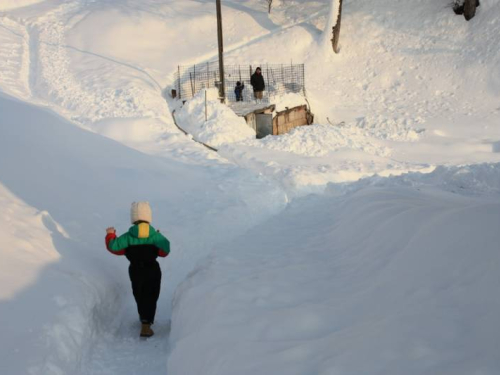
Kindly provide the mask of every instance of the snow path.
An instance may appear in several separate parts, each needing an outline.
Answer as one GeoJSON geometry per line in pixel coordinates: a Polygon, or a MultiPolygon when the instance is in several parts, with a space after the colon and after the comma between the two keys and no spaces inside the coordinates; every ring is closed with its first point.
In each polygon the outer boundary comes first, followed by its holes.
{"type": "Polygon", "coordinates": [[[29,37],[25,27],[14,21],[6,17],[0,18],[0,87],[12,94],[20,98],[29,99],[32,95],[30,85],[30,70],[33,65],[30,61],[30,54],[29,37]]]}
{"type": "MultiPolygon", "coordinates": [[[[24,361],[4,361],[14,367],[6,373],[17,374],[26,373],[29,365],[33,374],[71,373],[92,374],[136,374],[147,368],[147,374],[165,373],[171,303],[176,286],[184,279],[198,261],[222,243],[241,233],[282,209],[286,203],[286,195],[266,180],[218,159],[210,159],[201,164],[180,162],[173,157],[156,157],[143,154],[103,137],[78,128],[48,111],[0,96],[3,130],[0,139],[0,160],[16,160],[16,164],[0,163],[1,183],[18,198],[37,210],[47,211],[56,223],[63,223],[69,238],[58,236],[55,223],[49,225],[60,260],[40,270],[36,283],[41,292],[38,306],[40,319],[47,317],[42,332],[26,327],[22,334],[31,338],[35,347],[43,344],[43,349],[35,350],[43,358],[34,364],[24,361]],[[129,202],[147,196],[152,205],[156,222],[173,244],[172,255],[160,262],[164,273],[156,327],[158,335],[146,342],[138,341],[138,321],[127,272],[127,260],[106,253],[103,243],[104,227],[114,224],[120,233],[127,229],[129,202]],[[65,285],[59,285],[53,280],[66,279],[65,274],[72,276],[65,285]],[[21,168],[23,172],[21,179],[18,172],[21,168]]],[[[23,293],[18,293],[12,301],[0,302],[0,314],[19,308],[31,300],[30,287],[23,293]]],[[[2,355],[19,356],[14,347],[2,350],[2,355]]],[[[26,317],[29,312],[21,309],[18,315],[26,317]]]]}

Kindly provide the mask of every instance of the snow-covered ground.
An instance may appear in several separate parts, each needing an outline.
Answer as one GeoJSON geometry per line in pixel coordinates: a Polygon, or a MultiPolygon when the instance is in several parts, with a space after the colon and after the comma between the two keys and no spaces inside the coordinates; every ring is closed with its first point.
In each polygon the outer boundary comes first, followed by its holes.
{"type": "MultiPolygon", "coordinates": [[[[366,374],[497,374],[500,366],[497,350],[500,340],[497,327],[500,304],[496,291],[500,285],[499,225],[500,221],[499,180],[485,182],[481,168],[473,169],[467,174],[468,190],[458,183],[455,188],[469,195],[491,182],[492,197],[472,198],[441,191],[434,185],[418,188],[398,185],[399,179],[339,196],[333,191],[329,194],[296,200],[281,214],[265,222],[218,250],[217,254],[196,269],[178,290],[172,321],[171,346],[167,374],[208,374],[366,374]]],[[[443,170],[434,177],[440,178],[451,171],[443,170]]],[[[414,175],[411,179],[420,185],[420,175],[414,175]]],[[[497,166],[488,173],[499,173],[497,166]]]]}
{"type": "MultiPolygon", "coordinates": [[[[131,149],[109,139],[78,128],[48,111],[0,96],[0,112],[2,116],[2,136],[0,140],[0,173],[2,185],[2,257],[10,260],[2,263],[2,297],[0,308],[2,323],[1,358],[2,373],[15,374],[33,373],[40,374],[87,372],[100,373],[135,371],[145,361],[152,369],[166,367],[166,343],[158,348],[158,342],[166,342],[172,296],[176,286],[191,270],[197,260],[208,254],[217,243],[226,241],[281,210],[286,202],[285,194],[267,181],[233,165],[216,160],[190,164],[170,158],[151,156],[131,149]],[[130,292],[126,259],[112,257],[103,247],[104,227],[114,224],[121,233],[129,227],[129,202],[147,197],[154,208],[154,222],[173,243],[173,252],[162,264],[165,276],[157,323],[159,327],[158,341],[137,351],[136,312],[130,292]],[[35,355],[24,361],[27,352],[35,355]],[[151,348],[158,349],[154,357],[151,348]],[[135,363],[138,357],[143,357],[140,363],[135,363]]],[[[193,143],[200,153],[209,153],[203,147],[193,143]]]]}
{"type": "Polygon", "coordinates": [[[181,129],[187,132],[194,137],[194,139],[216,148],[227,144],[256,138],[256,132],[247,125],[243,117],[238,117],[231,108],[219,102],[217,89],[201,90],[198,94],[182,106],[178,113],[174,114],[177,122],[181,124],[181,129]]]}
{"type": "MultiPolygon", "coordinates": [[[[453,14],[448,1],[353,0],[344,3],[339,56],[330,52],[328,28],[329,0],[274,0],[270,16],[265,2],[260,0],[222,0],[227,64],[305,63],[307,95],[316,123],[283,136],[254,140],[252,131],[229,109],[212,100],[205,123],[204,96],[184,105],[168,97],[177,66],[209,61],[217,58],[215,6],[212,0],[0,0],[0,373],[11,374],[274,374],[500,374],[498,357],[500,300],[496,297],[500,286],[499,224],[500,215],[500,0],[484,0],[470,23],[453,14]],[[129,203],[142,198],[152,202],[154,222],[172,242],[172,254],[160,263],[164,273],[155,337],[145,342],[137,339],[137,319],[124,260],[104,251],[104,228],[111,225],[127,230],[129,203]],[[175,110],[177,120],[194,136],[185,136],[175,125],[171,113],[175,110]],[[192,138],[218,147],[216,153],[195,142],[192,138]]],[[[296,96],[277,100],[279,108],[296,103],[296,96]]]]}

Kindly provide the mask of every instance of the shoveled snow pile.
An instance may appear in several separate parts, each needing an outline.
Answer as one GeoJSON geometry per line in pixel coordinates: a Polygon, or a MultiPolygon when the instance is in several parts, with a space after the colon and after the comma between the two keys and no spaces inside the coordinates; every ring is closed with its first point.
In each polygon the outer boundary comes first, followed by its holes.
{"type": "Polygon", "coordinates": [[[295,93],[288,93],[284,95],[272,97],[272,104],[275,104],[275,110],[278,112],[282,111],[288,108],[291,108],[307,104],[306,99],[302,95],[295,93]]]}
{"type": "Polygon", "coordinates": [[[178,123],[180,127],[192,135],[196,140],[207,144],[214,147],[254,138],[256,134],[246,123],[243,117],[237,116],[232,109],[218,101],[216,88],[215,89],[203,90],[196,94],[194,98],[186,102],[182,109],[175,114],[178,123]]]}
{"type": "MultiPolygon", "coordinates": [[[[498,317],[500,313],[499,287],[500,195],[473,198],[433,189],[418,189],[397,185],[395,180],[388,180],[384,188],[370,187],[340,197],[330,194],[308,197],[295,201],[281,214],[217,250],[217,256],[197,268],[178,290],[174,304],[168,374],[173,375],[209,374],[226,375],[272,374],[276,375],[331,374],[438,374],[443,375],[498,374],[498,317]]],[[[479,190],[490,182],[479,179],[488,175],[480,171],[468,177],[470,187],[477,186],[479,190]]],[[[444,168],[435,174],[445,181],[450,173],[444,168]]],[[[499,179],[498,165],[489,169],[499,179]]]]}
{"type": "Polygon", "coordinates": [[[344,149],[362,151],[368,154],[384,157],[390,156],[391,150],[376,139],[371,138],[367,136],[366,131],[356,127],[345,127],[319,124],[308,126],[298,127],[294,129],[289,133],[279,136],[268,136],[261,140],[257,140],[245,141],[243,144],[259,148],[263,148],[272,150],[289,152],[305,156],[316,157],[322,156],[344,149]]]}

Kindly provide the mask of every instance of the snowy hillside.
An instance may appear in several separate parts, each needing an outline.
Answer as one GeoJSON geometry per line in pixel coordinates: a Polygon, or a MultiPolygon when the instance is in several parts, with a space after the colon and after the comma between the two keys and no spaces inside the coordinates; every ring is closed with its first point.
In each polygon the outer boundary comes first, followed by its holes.
{"type": "MultiPolygon", "coordinates": [[[[496,349],[499,343],[497,315],[500,303],[493,289],[500,285],[498,245],[499,241],[500,206],[498,198],[498,180],[494,181],[496,194],[492,199],[477,199],[436,191],[434,186],[417,189],[398,186],[398,178],[379,187],[363,189],[337,198],[336,194],[299,199],[283,212],[220,249],[216,255],[198,268],[179,289],[172,320],[171,349],[167,373],[210,374],[395,374],[469,374],[474,373],[497,374],[500,364],[496,349]],[[197,308],[200,304],[206,307],[201,311],[197,308]]],[[[483,174],[473,169],[466,172],[467,180],[475,180],[483,174]]],[[[498,174],[498,166],[489,172],[498,174]]]]}
{"type": "MultiPolygon", "coordinates": [[[[256,138],[231,109],[211,100],[206,123],[202,96],[183,104],[169,96],[177,66],[211,61],[218,58],[214,0],[0,0],[0,373],[12,375],[109,374],[227,375],[242,374],[284,375],[417,374],[499,374],[500,252],[500,0],[482,0],[475,18],[468,22],[453,13],[450,1],[353,0],[344,2],[339,55],[333,54],[329,45],[331,0],[274,0],[271,15],[263,0],[222,0],[226,63],[248,65],[305,63],[307,95],[316,123],[279,137],[256,138]],[[120,233],[128,229],[130,202],[147,199],[153,207],[153,223],[171,240],[172,254],[160,262],[164,274],[153,339],[139,341],[137,315],[127,272],[128,262],[105,251],[104,228],[114,225],[120,233]],[[179,123],[199,140],[219,148],[215,153],[179,131],[172,116],[174,110],[179,123]]],[[[280,98],[276,105],[287,106],[291,98],[280,98]]]]}

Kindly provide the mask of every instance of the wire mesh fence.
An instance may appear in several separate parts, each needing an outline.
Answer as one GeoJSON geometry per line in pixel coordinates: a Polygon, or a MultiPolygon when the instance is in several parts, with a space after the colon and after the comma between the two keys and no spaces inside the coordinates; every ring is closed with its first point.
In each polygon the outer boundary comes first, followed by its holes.
{"type": "MultiPolygon", "coordinates": [[[[236,98],[235,87],[237,82],[241,82],[245,87],[242,93],[242,101],[249,102],[254,100],[253,89],[250,83],[251,76],[255,71],[257,67],[260,67],[265,83],[265,88],[263,101],[271,102],[274,96],[281,96],[288,93],[297,93],[305,96],[305,89],[304,64],[266,64],[262,65],[224,65],[226,99],[230,102],[236,102],[236,98]]],[[[197,64],[192,66],[179,66],[175,76],[177,95],[179,98],[184,100],[192,98],[196,93],[203,89],[217,87],[220,81],[220,77],[218,61],[214,61],[201,64],[197,64]]]]}

